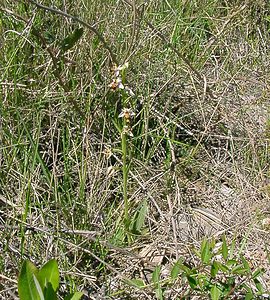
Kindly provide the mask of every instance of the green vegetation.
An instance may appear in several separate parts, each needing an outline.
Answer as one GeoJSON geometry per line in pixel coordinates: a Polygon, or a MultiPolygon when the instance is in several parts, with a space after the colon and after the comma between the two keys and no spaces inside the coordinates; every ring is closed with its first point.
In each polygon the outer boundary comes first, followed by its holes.
{"type": "Polygon", "coordinates": [[[262,299],[269,294],[269,167],[269,72],[270,4],[268,0],[252,1],[205,0],[201,1],[164,1],[124,0],[91,1],[3,0],[0,5],[0,176],[0,299],[30,299],[28,292],[36,299],[79,299],[83,292],[83,299],[193,299],[262,299]]]}
{"type": "MultiPolygon", "coordinates": [[[[192,267],[186,264],[182,258],[175,262],[171,269],[169,276],[162,279],[161,265],[158,265],[154,268],[150,284],[148,284],[142,279],[136,279],[126,280],[126,284],[136,287],[141,290],[145,290],[150,287],[155,290],[156,298],[162,300],[166,291],[171,292],[171,288],[178,280],[178,285],[184,287],[181,294],[180,299],[189,297],[194,292],[202,298],[207,297],[214,300],[225,299],[232,295],[237,295],[238,298],[249,299],[255,299],[266,294],[259,278],[265,270],[259,269],[252,270],[250,265],[242,254],[238,258],[234,254],[234,246],[228,248],[225,236],[223,236],[221,245],[216,244],[214,238],[210,241],[205,239],[202,242],[200,251],[196,253],[199,259],[197,265],[192,267]]],[[[19,295],[21,300],[38,299],[56,299],[56,293],[59,287],[59,273],[57,263],[54,259],[49,261],[39,270],[29,261],[24,261],[18,280],[18,285],[19,295]]],[[[81,299],[84,293],[76,292],[63,298],[72,300],[81,299]]]]}
{"type": "MultiPolygon", "coordinates": [[[[19,295],[21,300],[38,300],[36,299],[50,300],[57,299],[57,291],[59,287],[59,272],[57,262],[53,259],[49,261],[39,270],[29,261],[23,261],[22,268],[18,280],[18,287],[19,295]]],[[[66,296],[65,299],[74,300],[80,299],[84,294],[80,292],[76,292],[71,295],[66,296]]]]}
{"type": "MultiPolygon", "coordinates": [[[[187,265],[181,257],[173,266],[167,279],[161,279],[161,269],[160,265],[156,266],[152,275],[152,284],[156,292],[156,298],[163,300],[166,290],[170,290],[170,287],[174,285],[176,281],[183,287],[182,294],[178,296],[181,299],[187,299],[195,292],[202,299],[208,298],[211,299],[227,299],[231,296],[236,294],[239,299],[256,299],[262,295],[269,296],[265,294],[263,288],[258,278],[262,274],[263,270],[259,269],[252,271],[250,265],[242,254],[238,260],[233,254],[233,248],[228,249],[227,243],[224,235],[221,246],[217,245],[214,240],[210,241],[204,239],[201,245],[201,249],[197,254],[200,259],[194,267],[187,265]],[[229,257],[229,250],[231,250],[229,257]]],[[[136,285],[141,288],[146,288],[146,284],[142,281],[136,281],[136,285]]]]}

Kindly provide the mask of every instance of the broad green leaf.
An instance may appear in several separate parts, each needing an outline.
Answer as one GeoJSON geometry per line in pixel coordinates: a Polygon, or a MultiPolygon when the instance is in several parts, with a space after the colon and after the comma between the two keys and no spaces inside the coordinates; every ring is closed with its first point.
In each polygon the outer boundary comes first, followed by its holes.
{"type": "Polygon", "coordinates": [[[180,263],[179,266],[181,270],[186,274],[184,275],[188,275],[192,274],[192,269],[191,268],[187,266],[182,263],[180,263]]]}
{"type": "Polygon", "coordinates": [[[233,266],[237,264],[238,263],[237,260],[233,259],[231,259],[226,262],[226,266],[233,266]]]}
{"type": "Polygon", "coordinates": [[[254,279],[255,279],[263,273],[264,271],[265,270],[259,268],[253,272],[252,277],[254,279]]]}
{"type": "Polygon", "coordinates": [[[38,270],[35,265],[28,260],[25,260],[22,265],[18,280],[18,291],[20,299],[21,300],[42,300],[40,297],[39,293],[34,280],[34,275],[36,278],[38,274],[38,270]]]}
{"type": "Polygon", "coordinates": [[[226,283],[227,285],[232,287],[235,286],[236,276],[231,276],[233,277],[228,277],[226,281],[226,283]]]}
{"type": "Polygon", "coordinates": [[[247,285],[248,284],[243,284],[242,286],[245,290],[246,291],[245,300],[249,300],[254,299],[254,294],[252,288],[247,285]]]}
{"type": "Polygon", "coordinates": [[[194,277],[188,276],[187,275],[187,279],[191,288],[194,289],[198,286],[198,282],[194,277]]]}
{"type": "Polygon", "coordinates": [[[64,52],[72,48],[78,41],[82,36],[83,34],[83,28],[78,28],[76,29],[62,41],[61,46],[61,47],[64,52]]]}
{"type": "Polygon", "coordinates": [[[60,277],[57,262],[55,259],[53,259],[49,261],[39,270],[38,277],[40,282],[43,289],[50,283],[54,291],[57,291],[59,284],[60,277]]]}
{"type": "Polygon", "coordinates": [[[247,270],[249,273],[250,271],[250,266],[248,262],[243,255],[239,256],[241,257],[242,262],[244,266],[247,270]]]}
{"type": "Polygon", "coordinates": [[[256,287],[261,295],[262,293],[263,295],[264,290],[262,285],[260,281],[258,279],[254,279],[254,284],[255,282],[256,287]]]}
{"type": "Polygon", "coordinates": [[[242,264],[240,265],[239,265],[233,268],[232,271],[233,274],[243,275],[248,273],[248,271],[242,264]]]}
{"type": "Polygon", "coordinates": [[[252,292],[250,291],[248,292],[247,292],[245,296],[245,300],[250,300],[254,299],[254,296],[252,292]]]}
{"type": "Polygon", "coordinates": [[[45,300],[44,297],[44,295],[40,284],[36,276],[35,275],[34,273],[33,276],[33,277],[35,285],[41,300],[45,300]]]}
{"type": "Polygon", "coordinates": [[[216,261],[214,261],[211,267],[211,272],[210,270],[211,274],[211,277],[215,278],[220,268],[220,263],[219,263],[216,261]]]}
{"type": "Polygon", "coordinates": [[[138,288],[142,288],[145,287],[145,282],[141,279],[132,279],[128,281],[128,285],[129,284],[138,288]]]}
{"type": "Polygon", "coordinates": [[[227,261],[228,255],[228,249],[226,241],[225,235],[223,235],[222,240],[222,255],[225,261],[226,259],[227,261]]]}
{"type": "Polygon", "coordinates": [[[171,272],[171,277],[173,280],[177,278],[181,270],[182,259],[179,259],[173,266],[171,272]]]}
{"type": "Polygon", "coordinates": [[[228,284],[226,283],[228,282],[223,282],[225,283],[221,283],[222,287],[222,295],[225,296],[225,297],[230,295],[231,293],[232,288],[234,287],[228,284]]]}
{"type": "Polygon", "coordinates": [[[157,299],[159,300],[163,300],[163,293],[161,288],[159,284],[158,286],[155,290],[157,299]]]}
{"type": "Polygon", "coordinates": [[[201,256],[200,251],[199,251],[195,249],[193,249],[193,253],[199,258],[201,258],[201,256]]]}
{"type": "Polygon", "coordinates": [[[198,285],[199,283],[200,288],[204,288],[202,289],[208,288],[211,281],[209,277],[206,274],[200,273],[197,276],[196,280],[198,285]]]}
{"type": "Polygon", "coordinates": [[[144,224],[146,215],[147,213],[148,208],[147,206],[147,202],[148,201],[144,200],[140,208],[139,213],[138,211],[135,217],[133,231],[136,233],[140,233],[141,230],[144,224]]]}
{"type": "Polygon", "coordinates": [[[154,283],[155,287],[156,296],[158,300],[162,300],[163,298],[163,294],[160,284],[160,274],[161,268],[160,266],[156,266],[153,272],[152,277],[152,282],[154,283]]]}
{"type": "Polygon", "coordinates": [[[46,289],[45,287],[44,290],[44,294],[45,300],[57,300],[57,294],[55,290],[53,288],[51,283],[47,283],[46,289]]]}
{"type": "Polygon", "coordinates": [[[211,250],[215,248],[216,242],[214,238],[212,238],[209,242],[210,248],[211,250]]]}
{"type": "Polygon", "coordinates": [[[152,281],[154,284],[158,284],[160,279],[160,274],[161,268],[160,266],[156,266],[153,272],[152,277],[152,281]]]}
{"type": "Polygon", "coordinates": [[[226,265],[219,263],[219,267],[222,272],[226,273],[230,270],[229,269],[226,265]]]}
{"type": "Polygon", "coordinates": [[[205,239],[205,241],[204,239],[201,245],[201,261],[206,264],[208,264],[211,258],[211,254],[210,243],[209,241],[205,239]]]}
{"type": "Polygon", "coordinates": [[[221,293],[219,289],[218,289],[216,285],[214,285],[211,289],[210,293],[211,295],[211,299],[214,300],[218,300],[220,297],[221,293]]]}
{"type": "Polygon", "coordinates": [[[84,294],[81,292],[75,292],[75,293],[68,295],[63,299],[65,300],[80,300],[81,298],[84,294]]]}

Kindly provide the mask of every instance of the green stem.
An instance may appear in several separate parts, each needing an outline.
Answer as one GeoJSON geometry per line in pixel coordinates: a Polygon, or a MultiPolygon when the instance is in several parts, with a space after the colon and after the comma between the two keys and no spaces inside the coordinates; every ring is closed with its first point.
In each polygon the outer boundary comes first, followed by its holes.
{"type": "MultiPolygon", "coordinates": [[[[124,217],[126,223],[128,219],[129,208],[128,197],[127,193],[128,177],[128,172],[127,153],[127,136],[125,132],[123,132],[122,135],[122,161],[123,165],[122,169],[123,173],[123,190],[124,208],[124,217]]],[[[126,121],[124,119],[124,127],[125,125],[126,121]]]]}

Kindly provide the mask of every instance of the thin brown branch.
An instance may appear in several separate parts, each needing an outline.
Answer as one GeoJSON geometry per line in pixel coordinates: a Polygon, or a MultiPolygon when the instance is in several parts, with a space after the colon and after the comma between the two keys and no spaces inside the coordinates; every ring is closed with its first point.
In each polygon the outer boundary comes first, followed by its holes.
{"type": "MultiPolygon", "coordinates": [[[[129,3],[130,6],[132,6],[132,10],[133,20],[131,35],[129,43],[129,46],[125,57],[124,62],[129,60],[132,55],[133,55],[135,46],[139,35],[141,26],[141,22],[143,18],[144,8],[145,8],[145,4],[140,5],[138,9],[136,6],[136,0],[133,0],[132,3],[129,3]]],[[[126,2],[122,0],[124,3],[126,2]]]]}
{"type": "MultiPolygon", "coordinates": [[[[54,68],[53,72],[55,77],[58,79],[60,85],[66,93],[70,92],[70,90],[62,78],[61,73],[59,66],[59,58],[57,58],[54,54],[53,49],[49,46],[47,44],[46,40],[40,32],[32,25],[32,32],[34,36],[35,36],[39,39],[43,46],[47,51],[51,58],[54,68]]],[[[17,19],[26,23],[28,23],[28,20],[10,10],[0,7],[0,10],[11,15],[17,19]]],[[[69,102],[80,115],[80,116],[84,116],[84,114],[80,108],[77,103],[73,98],[68,98],[69,102]]]]}
{"type": "MultiPolygon", "coordinates": [[[[180,53],[180,51],[169,42],[163,33],[161,33],[158,29],[157,30],[153,24],[146,20],[146,23],[168,47],[181,59],[196,76],[203,84],[205,87],[205,81],[203,77],[199,72],[198,70],[194,68],[190,61],[180,53]]],[[[214,98],[214,96],[212,92],[209,87],[210,86],[206,86],[206,90],[211,97],[214,98]]]]}
{"type": "Polygon", "coordinates": [[[44,5],[32,0],[28,0],[26,1],[33,4],[38,8],[44,10],[49,11],[53,13],[73,20],[78,23],[87,28],[97,36],[97,37],[103,45],[104,47],[108,52],[111,58],[112,62],[116,64],[117,65],[119,64],[111,48],[105,40],[103,36],[101,34],[97,29],[86,22],[82,20],[76,16],[71,15],[60,10],[50,7],[44,5]]]}
{"type": "MultiPolygon", "coordinates": [[[[206,91],[210,96],[210,97],[215,98],[211,90],[207,84],[205,87],[205,81],[204,76],[201,75],[199,71],[195,68],[187,58],[183,56],[177,48],[167,40],[166,36],[159,30],[150,22],[146,20],[144,20],[146,24],[150,27],[163,42],[181,59],[196,76],[199,81],[203,84],[206,91]]],[[[134,2],[128,1],[130,0],[123,0],[123,1],[134,9],[136,9],[135,5],[134,7],[134,2]]]]}

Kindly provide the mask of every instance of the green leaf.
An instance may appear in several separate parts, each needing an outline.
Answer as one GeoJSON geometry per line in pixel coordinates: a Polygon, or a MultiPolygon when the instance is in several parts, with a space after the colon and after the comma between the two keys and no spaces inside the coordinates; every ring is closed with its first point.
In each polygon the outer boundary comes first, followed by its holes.
{"type": "Polygon", "coordinates": [[[235,286],[236,276],[231,276],[233,277],[227,277],[226,282],[227,285],[231,287],[234,287],[235,286]]]}
{"type": "Polygon", "coordinates": [[[231,259],[226,262],[226,266],[233,266],[237,264],[238,263],[237,260],[233,259],[231,259]]]}
{"type": "Polygon", "coordinates": [[[50,171],[48,167],[42,157],[42,156],[38,150],[38,142],[35,142],[31,134],[27,128],[24,122],[22,122],[24,129],[31,145],[34,150],[34,154],[33,156],[34,160],[32,161],[36,161],[39,163],[42,170],[45,176],[47,183],[50,184],[51,182],[52,176],[50,171]]]}
{"type": "Polygon", "coordinates": [[[219,289],[218,289],[216,285],[214,285],[211,289],[210,291],[211,297],[212,300],[218,300],[220,297],[221,293],[219,289]]]}
{"type": "Polygon", "coordinates": [[[191,268],[187,266],[182,263],[179,265],[181,270],[187,275],[193,274],[192,273],[192,269],[191,268]]]}
{"type": "Polygon", "coordinates": [[[158,300],[162,300],[163,298],[163,294],[160,284],[160,274],[161,268],[160,266],[156,266],[153,272],[152,277],[152,282],[154,283],[155,287],[156,296],[158,300]]]}
{"type": "Polygon", "coordinates": [[[145,200],[144,200],[141,206],[139,211],[136,213],[135,218],[133,229],[133,232],[136,233],[140,233],[143,226],[144,226],[145,218],[147,214],[148,209],[147,205],[147,201],[145,200]]]}
{"type": "Polygon", "coordinates": [[[41,300],[45,300],[44,297],[44,295],[40,284],[38,280],[35,275],[34,273],[33,276],[33,277],[35,285],[41,300]]]}
{"type": "Polygon", "coordinates": [[[216,261],[214,261],[211,267],[211,272],[210,270],[211,276],[211,277],[215,278],[220,268],[220,263],[219,263],[216,261]]]}
{"type": "Polygon", "coordinates": [[[255,282],[256,287],[261,295],[262,293],[263,295],[264,290],[262,285],[260,281],[258,279],[254,279],[254,284],[255,282]]]}
{"type": "Polygon", "coordinates": [[[211,250],[215,248],[216,242],[214,238],[212,238],[209,242],[210,248],[211,250]]]}
{"type": "Polygon", "coordinates": [[[172,279],[175,280],[178,276],[180,273],[181,269],[182,259],[179,259],[173,266],[172,271],[171,269],[171,274],[170,274],[172,279]]]}
{"type": "Polygon", "coordinates": [[[65,296],[64,300],[80,300],[81,298],[84,294],[81,292],[75,292],[75,293],[65,296]]]}
{"type": "Polygon", "coordinates": [[[226,265],[219,263],[219,267],[222,272],[226,273],[230,270],[229,269],[226,265]]]}
{"type": "Polygon", "coordinates": [[[18,291],[20,299],[21,300],[42,300],[41,296],[40,298],[40,293],[37,288],[34,278],[35,275],[36,279],[37,279],[38,274],[38,270],[35,265],[28,260],[25,260],[22,265],[18,280],[18,291]]]}
{"type": "Polygon", "coordinates": [[[199,251],[195,249],[193,249],[193,253],[199,258],[201,257],[200,251],[199,251]]]}
{"type": "Polygon", "coordinates": [[[198,282],[194,277],[188,276],[187,275],[187,279],[191,288],[194,289],[198,286],[198,282]]]}
{"type": "Polygon", "coordinates": [[[211,256],[210,242],[206,239],[202,241],[201,248],[201,260],[204,264],[208,264],[210,260],[212,255],[211,256]]]}
{"type": "Polygon", "coordinates": [[[250,291],[248,292],[247,292],[245,296],[245,300],[250,300],[254,299],[254,296],[252,292],[250,291]]]}
{"type": "Polygon", "coordinates": [[[56,292],[59,286],[60,275],[59,272],[57,262],[55,259],[53,259],[49,261],[39,270],[38,277],[40,282],[43,289],[48,286],[48,285],[50,282],[51,286],[55,292],[56,292]]]}
{"type": "Polygon", "coordinates": [[[197,276],[196,280],[199,285],[201,289],[208,289],[209,291],[209,287],[211,280],[206,274],[201,273],[200,272],[197,276]]]}
{"type": "Polygon", "coordinates": [[[46,289],[45,287],[44,290],[44,294],[45,300],[57,300],[57,294],[55,290],[54,292],[54,290],[51,283],[47,283],[46,289]]]}
{"type": "Polygon", "coordinates": [[[156,266],[153,272],[152,277],[152,281],[154,284],[158,284],[160,279],[160,274],[161,268],[160,266],[156,266]]]}
{"type": "Polygon", "coordinates": [[[243,265],[239,265],[237,266],[232,269],[232,273],[234,274],[243,275],[248,273],[248,271],[243,265]]]}
{"type": "Polygon", "coordinates": [[[61,46],[62,51],[64,52],[72,48],[78,41],[82,36],[83,34],[83,28],[78,28],[76,29],[62,41],[61,46]]]}
{"type": "Polygon", "coordinates": [[[222,240],[222,255],[225,261],[226,259],[227,261],[228,255],[228,249],[226,241],[225,235],[223,235],[222,240]]]}
{"type": "Polygon", "coordinates": [[[134,286],[138,288],[142,288],[145,287],[145,282],[141,279],[132,279],[128,281],[128,284],[134,286]]]}
{"type": "Polygon", "coordinates": [[[159,284],[158,286],[155,291],[156,291],[156,296],[158,300],[163,300],[163,292],[159,284]]]}
{"type": "Polygon", "coordinates": [[[259,268],[253,272],[252,277],[254,279],[255,279],[259,276],[264,272],[264,270],[260,268],[259,268]]]}
{"type": "Polygon", "coordinates": [[[246,293],[245,296],[245,300],[249,300],[254,299],[254,295],[255,296],[251,287],[250,287],[245,284],[244,284],[241,286],[245,289],[246,293]]]}
{"type": "Polygon", "coordinates": [[[250,270],[250,266],[248,262],[243,255],[239,256],[241,257],[242,262],[244,266],[247,270],[249,273],[251,269],[250,270]]]}

